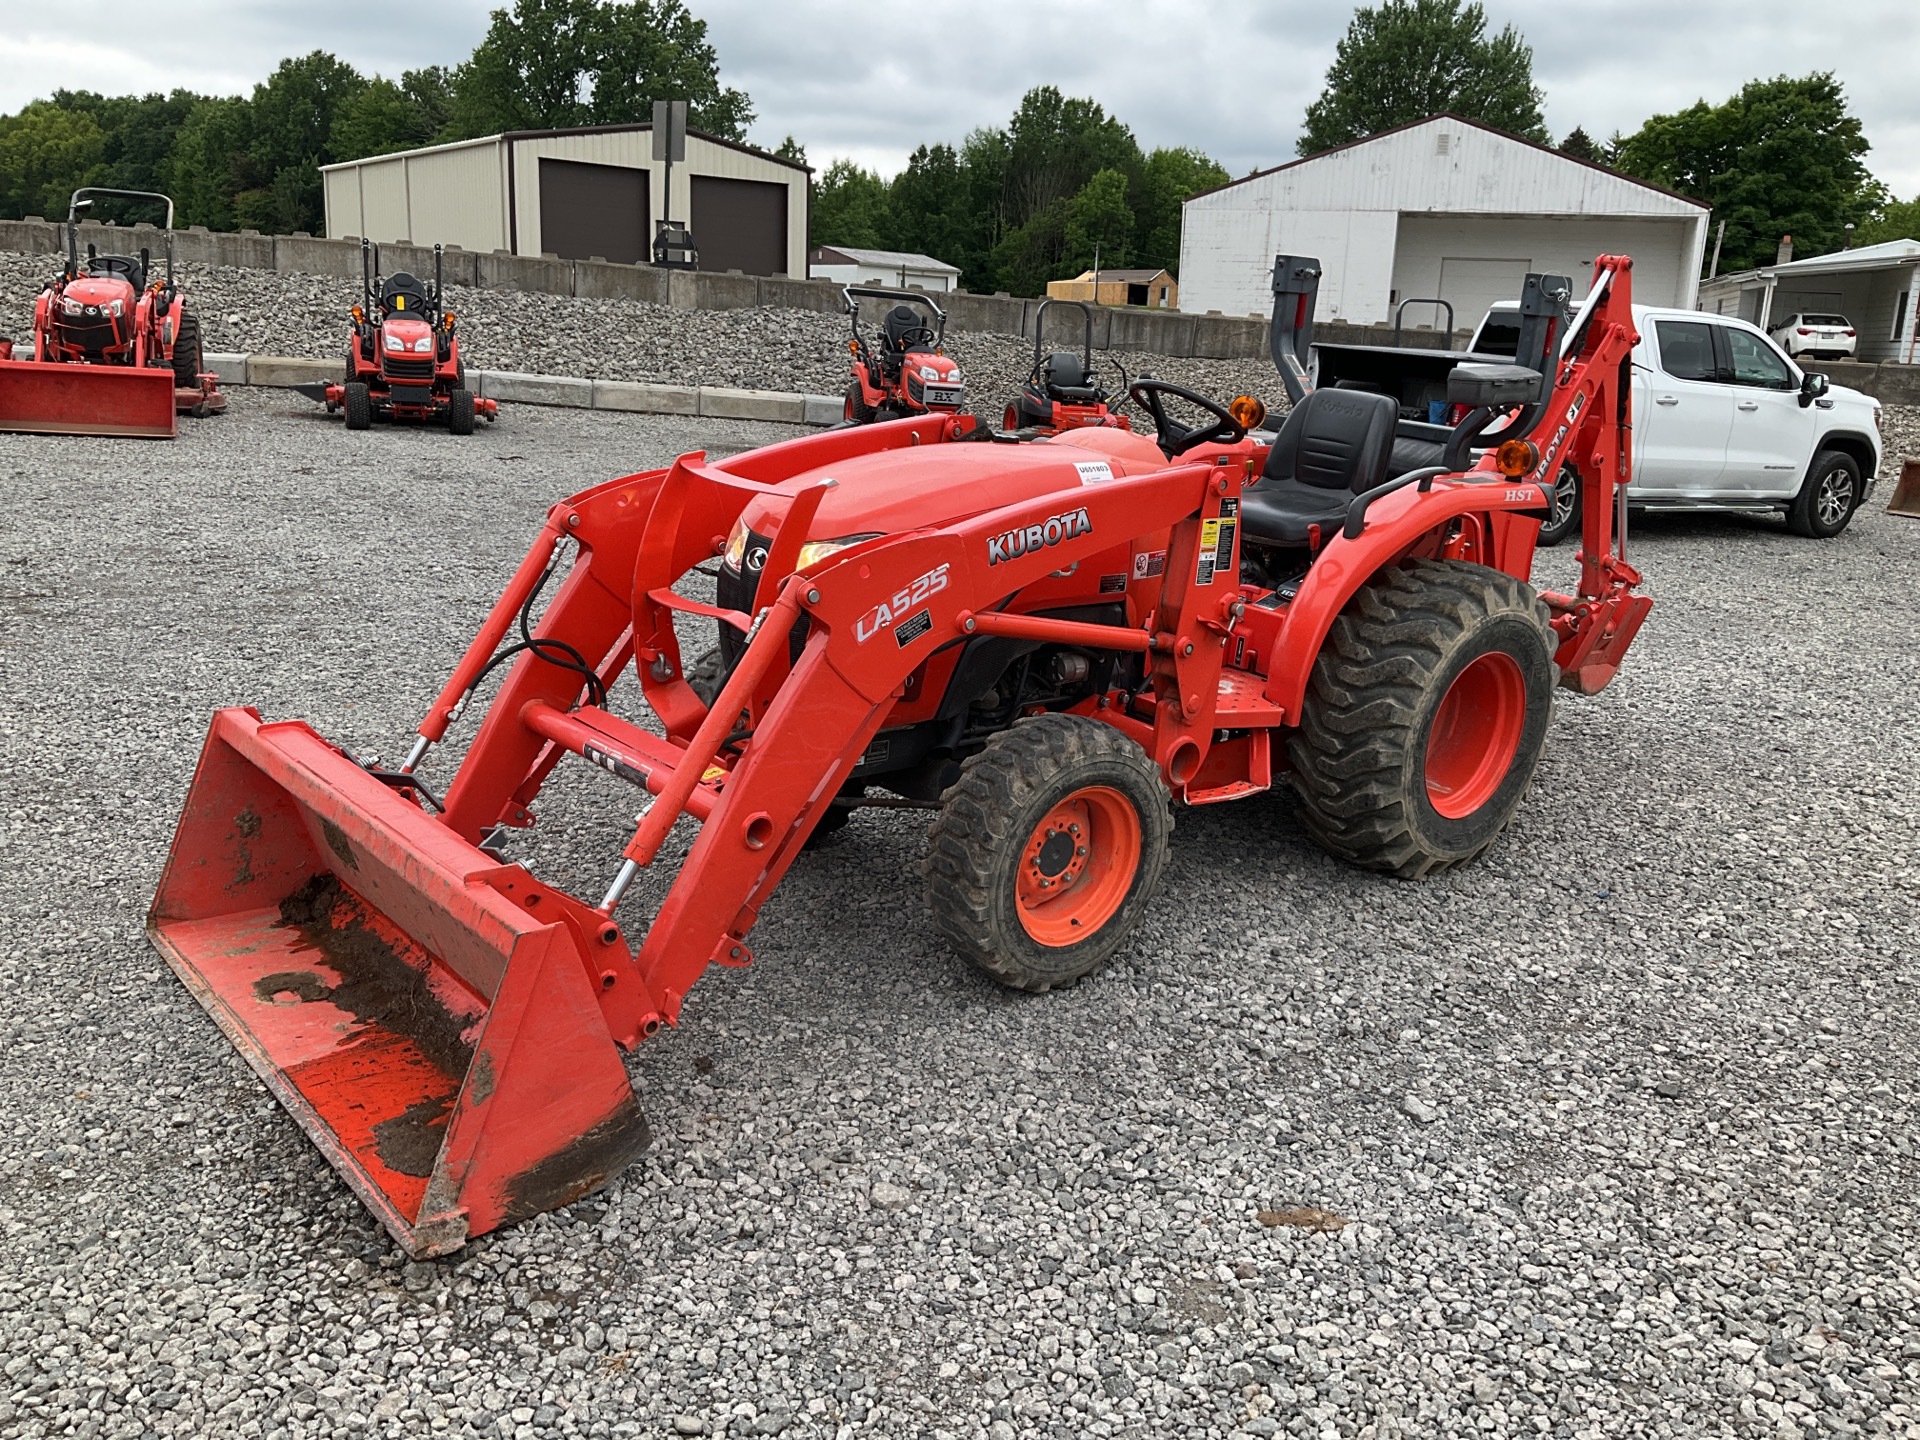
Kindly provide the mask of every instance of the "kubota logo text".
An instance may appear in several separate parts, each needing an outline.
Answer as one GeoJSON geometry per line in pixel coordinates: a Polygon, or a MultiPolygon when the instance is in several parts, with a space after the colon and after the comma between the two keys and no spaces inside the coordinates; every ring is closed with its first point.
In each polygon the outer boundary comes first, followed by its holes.
{"type": "Polygon", "coordinates": [[[1083,508],[1050,517],[1043,522],[1007,532],[988,539],[989,564],[994,565],[1030,554],[1092,532],[1092,526],[1087,510],[1083,508]]]}

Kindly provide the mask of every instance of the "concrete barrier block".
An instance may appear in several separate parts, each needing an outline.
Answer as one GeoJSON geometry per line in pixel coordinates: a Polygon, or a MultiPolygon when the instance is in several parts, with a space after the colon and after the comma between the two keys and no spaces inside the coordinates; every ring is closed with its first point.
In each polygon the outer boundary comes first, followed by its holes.
{"type": "Polygon", "coordinates": [[[780,277],[758,277],[759,304],[823,314],[842,314],[846,308],[840,286],[830,281],[780,277]]]}
{"type": "Polygon", "coordinates": [[[845,403],[843,398],[837,396],[803,395],[803,420],[805,424],[821,426],[836,424],[845,418],[845,403]]]}
{"type": "Polygon", "coordinates": [[[610,262],[602,260],[572,261],[572,293],[575,297],[620,299],[665,305],[668,300],[667,272],[651,266],[610,262]]]}
{"type": "Polygon", "coordinates": [[[0,248],[10,252],[35,255],[52,253],[63,249],[63,239],[60,225],[51,222],[31,218],[24,220],[0,220],[0,248]]]}
{"type": "Polygon", "coordinates": [[[274,237],[249,230],[237,233],[209,232],[207,236],[208,248],[207,264],[235,268],[274,270],[274,237]]]}
{"type": "Polygon", "coordinates": [[[690,277],[695,300],[691,308],[717,310],[728,310],[752,307],[760,303],[759,281],[757,277],[734,273],[720,274],[708,272],[677,272],[690,277]]]}
{"type": "MultiPolygon", "coordinates": [[[[214,374],[222,386],[249,385],[249,356],[245,354],[204,352],[202,356],[202,364],[206,370],[214,374]]],[[[336,365],[336,373],[341,369],[336,365]]]]}
{"type": "MultiPolygon", "coordinates": [[[[433,246],[398,242],[385,242],[378,245],[381,272],[388,277],[402,270],[412,274],[424,283],[431,284],[434,268],[433,246]]],[[[453,247],[442,252],[442,272],[445,284],[471,286],[477,283],[477,255],[453,247]]],[[[360,274],[359,244],[356,240],[352,245],[352,275],[360,274]]]]}
{"type": "MultiPolygon", "coordinates": [[[[1015,335],[1024,334],[1025,302],[1005,295],[985,296],[961,292],[952,292],[935,299],[949,315],[949,332],[975,332],[1015,335]]],[[[1053,322],[1050,314],[1049,329],[1053,322]]]]}
{"type": "Polygon", "coordinates": [[[572,295],[573,261],[512,255],[504,250],[485,254],[476,254],[476,283],[481,287],[563,295],[572,295]]]}
{"type": "Polygon", "coordinates": [[[1267,350],[1266,333],[1267,327],[1264,322],[1247,318],[1209,316],[1195,321],[1192,353],[1197,356],[1218,359],[1254,359],[1265,355],[1267,350]]]}
{"type": "Polygon", "coordinates": [[[272,237],[273,270],[282,273],[299,273],[335,277],[358,275],[360,270],[360,248],[357,242],[300,235],[272,237]]]}
{"type": "Polygon", "coordinates": [[[799,424],[806,423],[805,397],[789,392],[756,391],[723,387],[701,387],[699,394],[699,414],[706,417],[741,419],[799,424]]]}
{"type": "Polygon", "coordinates": [[[483,397],[501,401],[567,407],[588,408],[592,407],[594,382],[589,379],[494,371],[471,372],[483,397]]]}
{"type": "Polygon", "coordinates": [[[253,355],[246,357],[246,383],[257,386],[286,387],[307,383],[340,381],[343,374],[343,361],[337,360],[253,355]]]}
{"type": "Polygon", "coordinates": [[[597,409],[652,414],[683,415],[699,415],[699,394],[695,387],[603,380],[593,380],[592,385],[592,407],[597,409]]]}

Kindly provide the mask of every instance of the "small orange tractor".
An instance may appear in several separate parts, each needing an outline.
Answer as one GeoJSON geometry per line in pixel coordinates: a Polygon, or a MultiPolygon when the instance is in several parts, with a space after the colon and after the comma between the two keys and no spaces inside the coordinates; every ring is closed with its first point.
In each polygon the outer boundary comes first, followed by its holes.
{"type": "Polygon", "coordinates": [[[1093,364],[1093,311],[1085,302],[1056,299],[1043,300],[1034,317],[1034,361],[1024,385],[1005,409],[1002,427],[1009,432],[1053,433],[1089,426],[1128,428],[1128,421],[1108,405],[1113,395],[1102,383],[1093,364]],[[1055,305],[1074,305],[1081,311],[1084,322],[1083,344],[1079,355],[1068,349],[1043,353],[1046,313],[1055,305]]]}
{"type": "Polygon", "coordinates": [[[63,272],[40,294],[35,306],[32,358],[15,357],[11,340],[0,345],[0,430],[61,434],[112,435],[173,438],[178,412],[200,417],[226,408],[215,376],[204,371],[199,324],[174,281],[173,202],[163,194],[86,187],[72,193],[66,225],[67,253],[63,272]],[[100,199],[152,202],[165,207],[165,273],[154,278],[150,253],[143,248],[137,256],[100,254],[89,243],[83,266],[77,241],[80,216],[100,199]]]}
{"type": "Polygon", "coordinates": [[[842,290],[850,318],[851,379],[845,395],[844,424],[857,425],[933,413],[952,414],[959,412],[965,402],[965,387],[957,362],[944,353],[945,312],[924,293],[852,285],[842,290]],[[860,298],[897,301],[882,319],[877,341],[869,342],[860,331],[860,298]],[[930,313],[934,323],[929,325],[915,307],[930,313]]]}
{"type": "Polygon", "coordinates": [[[875,803],[930,813],[925,872],[932,925],[968,960],[1005,985],[1043,992],[1093,973],[1154,907],[1178,807],[1251,800],[1285,783],[1312,837],[1352,863],[1411,878],[1467,862],[1495,844],[1534,776],[1557,686],[1590,695],[1609,683],[1650,607],[1618,546],[1629,457],[1630,261],[1601,255],[1587,299],[1569,316],[1530,276],[1517,363],[1459,365],[1447,385],[1466,412],[1435,465],[1389,474],[1397,406],[1387,395],[1306,388],[1303,365],[1319,266],[1294,256],[1276,262],[1273,352],[1300,396],[1272,445],[1250,436],[1234,408],[1153,379],[1129,387],[1156,433],[1095,425],[1027,439],[946,414],[825,432],[714,461],[698,453],[560,502],[393,768],[358,761],[304,724],[233,708],[216,714],[150,916],[151,939],[325,1154],[409,1253],[427,1256],[601,1186],[648,1140],[620,1053],[675,1022],[707,966],[747,966],[754,921],[813,832],[875,803]],[[556,766],[581,758],[645,807],[599,898],[580,898],[504,856],[556,766]],[[1529,583],[1549,475],[1571,454],[1587,487],[1578,590],[1553,594],[1529,583]],[[683,819],[692,845],[631,940],[620,909],[683,819]],[[430,785],[426,762],[486,689],[484,714],[450,777],[430,785]],[[682,626],[703,646],[717,627],[721,661],[704,696],[688,682],[682,626]],[[630,681],[646,702],[640,723],[609,702],[630,681]]]}
{"type": "Polygon", "coordinates": [[[468,389],[454,314],[444,309],[441,245],[435,245],[432,289],[404,270],[386,278],[380,274],[378,247],[363,239],[363,303],[353,306],[344,377],[340,383],[310,383],[295,387],[304,395],[324,403],[329,413],[343,412],[347,430],[367,431],[375,419],[444,423],[452,435],[472,435],[476,419],[497,420],[497,401],[478,397],[468,389]]]}

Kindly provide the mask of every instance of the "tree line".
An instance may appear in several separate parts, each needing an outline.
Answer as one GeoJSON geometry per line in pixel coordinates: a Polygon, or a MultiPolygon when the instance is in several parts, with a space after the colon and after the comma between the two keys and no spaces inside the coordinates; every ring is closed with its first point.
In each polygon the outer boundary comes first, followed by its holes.
{"type": "MultiPolygon", "coordinates": [[[[813,242],[920,251],[961,266],[967,288],[1037,294],[1047,281],[1087,269],[1098,240],[1103,264],[1177,268],[1181,201],[1229,179],[1219,165],[1193,149],[1141,153],[1130,132],[1092,100],[1064,98],[1051,87],[1030,92],[1007,128],[976,131],[960,146],[923,146],[891,181],[843,160],[831,164],[817,185],[813,242]]],[[[1719,264],[1724,272],[1771,263],[1784,233],[1802,257],[1895,238],[1920,238],[1920,198],[1899,203],[1866,167],[1868,141],[1832,73],[1755,80],[1718,105],[1704,101],[1598,142],[1577,126],[1557,143],[1561,152],[1704,202],[1726,226],[1719,264]]],[[[1296,152],[1307,157],[1445,111],[1551,146],[1530,46],[1512,24],[1490,33],[1482,4],[1455,0],[1384,0],[1355,10],[1318,97],[1307,106],[1296,152]]]]}
{"type": "Polygon", "coordinates": [[[321,233],[324,217],[320,165],[511,130],[647,121],[655,98],[688,99],[690,124],[724,138],[741,139],[754,116],[748,96],[719,82],[717,57],[701,22],[678,0],[515,0],[511,10],[494,10],[486,36],[462,65],[404,71],[398,80],[365,75],[324,50],[286,59],[248,96],[206,96],[183,90],[137,97],[64,90],[0,119],[0,215],[64,216],[71,191],[85,185],[156,191],[174,196],[180,225],[321,233]]]}

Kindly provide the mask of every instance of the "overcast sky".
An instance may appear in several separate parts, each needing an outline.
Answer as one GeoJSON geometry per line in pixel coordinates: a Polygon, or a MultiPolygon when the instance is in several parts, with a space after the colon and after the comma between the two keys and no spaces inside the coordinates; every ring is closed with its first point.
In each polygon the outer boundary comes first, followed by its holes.
{"type": "MultiPolygon", "coordinates": [[[[749,92],[759,117],[749,138],[769,146],[794,133],[817,168],[842,155],[891,173],[921,141],[958,140],[973,126],[1003,123],[1026,88],[1047,82],[1099,100],[1147,146],[1198,146],[1237,175],[1291,158],[1303,111],[1318,89],[1351,10],[1310,0],[975,0],[963,5],[848,4],[817,0],[690,0],[693,11],[708,20],[725,81],[749,92]]],[[[1828,68],[1838,74],[1872,144],[1868,165],[1904,199],[1920,193],[1920,85],[1914,82],[1913,0],[1626,0],[1597,6],[1544,6],[1485,0],[1494,25],[1514,21],[1532,45],[1549,126],[1557,137],[1579,124],[1598,139],[1704,97],[1719,102],[1750,78],[1828,68]]],[[[265,75],[281,57],[321,47],[379,74],[464,59],[486,29],[485,0],[437,0],[415,7],[378,0],[227,0],[212,38],[199,23],[155,23],[152,4],[91,0],[79,11],[12,0],[0,38],[0,111],[67,86],[116,93],[181,87],[239,94],[265,75]]]]}

